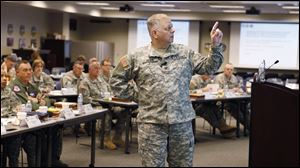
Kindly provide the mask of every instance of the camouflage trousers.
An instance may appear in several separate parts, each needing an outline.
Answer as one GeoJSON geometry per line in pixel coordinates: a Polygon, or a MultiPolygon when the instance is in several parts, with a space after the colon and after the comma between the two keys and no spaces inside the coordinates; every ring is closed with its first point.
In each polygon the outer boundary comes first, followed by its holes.
{"type": "Polygon", "coordinates": [[[191,167],[193,162],[194,144],[194,137],[192,129],[192,125],[191,120],[187,122],[174,124],[163,124],[141,123],[138,124],[138,145],[139,154],[141,155],[142,165],[146,167],[165,167],[165,160],[167,160],[169,167],[191,167]]]}
{"type": "Polygon", "coordinates": [[[216,104],[217,103],[203,103],[195,107],[195,109],[196,115],[200,116],[210,123],[213,127],[219,128],[221,123],[222,118],[223,119],[221,110],[219,108],[216,104]]]}
{"type": "Polygon", "coordinates": [[[224,109],[228,110],[229,113],[236,119],[238,115],[241,123],[248,128],[250,127],[250,117],[249,111],[250,107],[250,103],[246,101],[241,101],[240,104],[240,112],[238,108],[238,103],[236,102],[229,102],[225,103],[224,108],[224,109]],[[245,118],[243,114],[246,114],[246,121],[245,118]]]}
{"type": "Polygon", "coordinates": [[[124,108],[118,107],[113,107],[106,113],[105,120],[105,135],[110,135],[110,134],[112,127],[112,120],[114,119],[118,120],[117,121],[114,126],[115,130],[115,136],[116,136],[120,137],[125,128],[125,124],[127,112],[124,108]]]}

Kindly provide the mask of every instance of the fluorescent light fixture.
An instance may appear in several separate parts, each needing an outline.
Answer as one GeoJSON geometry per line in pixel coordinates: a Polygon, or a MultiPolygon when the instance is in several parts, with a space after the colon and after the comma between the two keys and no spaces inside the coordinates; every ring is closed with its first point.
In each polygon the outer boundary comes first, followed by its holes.
{"type": "Polygon", "coordinates": [[[224,8],[229,9],[227,8],[232,9],[244,9],[245,7],[246,6],[234,5],[208,5],[212,8],[224,8]]]}
{"type": "Polygon", "coordinates": [[[161,11],[174,12],[189,12],[192,10],[188,9],[161,9],[161,11]]]}
{"type": "Polygon", "coordinates": [[[299,14],[299,11],[289,11],[289,14],[299,14]]]}
{"type": "Polygon", "coordinates": [[[224,13],[245,13],[247,11],[243,10],[223,10],[224,13]]]}
{"type": "Polygon", "coordinates": [[[63,11],[71,13],[75,13],[78,11],[72,6],[66,6],[63,10],[63,11]]]}
{"type": "Polygon", "coordinates": [[[173,4],[141,4],[141,6],[152,7],[175,7],[175,5],[173,4]]]}
{"type": "Polygon", "coordinates": [[[100,12],[97,10],[93,10],[89,13],[91,16],[100,17],[101,16],[100,12]]]}
{"type": "Polygon", "coordinates": [[[106,6],[111,5],[109,3],[105,3],[95,2],[78,2],[75,4],[82,5],[88,5],[101,6],[106,6]]]}
{"type": "Polygon", "coordinates": [[[282,6],[283,9],[298,9],[299,11],[299,6],[282,6]]]}
{"type": "Polygon", "coordinates": [[[106,10],[119,10],[119,8],[115,7],[102,7],[99,9],[106,10]]]}
{"type": "Polygon", "coordinates": [[[31,6],[42,8],[47,8],[47,6],[45,2],[43,1],[32,1],[31,4],[31,6]]]}

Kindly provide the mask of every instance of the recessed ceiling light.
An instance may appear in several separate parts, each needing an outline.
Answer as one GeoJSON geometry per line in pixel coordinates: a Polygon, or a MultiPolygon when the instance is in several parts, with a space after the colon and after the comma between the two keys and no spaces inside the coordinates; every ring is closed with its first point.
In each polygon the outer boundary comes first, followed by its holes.
{"type": "Polygon", "coordinates": [[[224,13],[245,13],[247,11],[243,10],[223,10],[224,13]]]}
{"type": "Polygon", "coordinates": [[[141,4],[141,6],[152,7],[175,7],[175,5],[173,4],[141,4]]]}
{"type": "Polygon", "coordinates": [[[47,6],[45,2],[41,1],[32,1],[31,4],[31,6],[42,8],[47,8],[47,6]]]}
{"type": "Polygon", "coordinates": [[[223,8],[238,9],[243,9],[246,7],[239,5],[208,5],[212,8],[223,8]]]}
{"type": "Polygon", "coordinates": [[[101,16],[100,12],[97,10],[93,10],[89,13],[91,16],[100,17],[101,16]]]}
{"type": "Polygon", "coordinates": [[[299,6],[282,6],[283,9],[298,9],[299,11],[299,6]]]}
{"type": "Polygon", "coordinates": [[[106,10],[119,10],[119,8],[115,7],[102,7],[99,9],[106,10]]]}
{"type": "Polygon", "coordinates": [[[299,11],[289,11],[289,14],[299,14],[299,11]]]}
{"type": "Polygon", "coordinates": [[[106,6],[111,5],[109,3],[105,3],[93,2],[78,2],[75,4],[82,5],[88,5],[101,6],[106,6]]]}
{"type": "Polygon", "coordinates": [[[192,10],[188,9],[161,9],[161,11],[175,12],[189,12],[192,10]]]}
{"type": "Polygon", "coordinates": [[[71,13],[75,13],[78,11],[72,6],[66,6],[63,10],[63,11],[71,13]]]}

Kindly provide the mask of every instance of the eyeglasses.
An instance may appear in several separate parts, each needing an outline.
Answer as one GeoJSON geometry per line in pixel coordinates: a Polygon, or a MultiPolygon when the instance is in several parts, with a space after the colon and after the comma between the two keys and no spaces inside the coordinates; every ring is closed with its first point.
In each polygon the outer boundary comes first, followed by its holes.
{"type": "Polygon", "coordinates": [[[20,71],[27,72],[32,72],[32,69],[30,68],[25,68],[20,71]]]}

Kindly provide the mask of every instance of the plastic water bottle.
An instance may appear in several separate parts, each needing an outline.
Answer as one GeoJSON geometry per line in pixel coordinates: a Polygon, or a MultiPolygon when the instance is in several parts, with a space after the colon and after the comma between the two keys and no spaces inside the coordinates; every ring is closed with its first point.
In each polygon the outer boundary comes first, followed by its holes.
{"type": "Polygon", "coordinates": [[[25,106],[25,111],[27,112],[31,112],[32,110],[32,105],[30,100],[28,100],[25,106]]]}
{"type": "Polygon", "coordinates": [[[228,84],[225,84],[223,90],[224,88],[224,93],[225,97],[229,97],[229,88],[228,84]]]}
{"type": "Polygon", "coordinates": [[[79,113],[83,113],[83,97],[81,93],[79,93],[77,101],[77,106],[79,113]]]}

